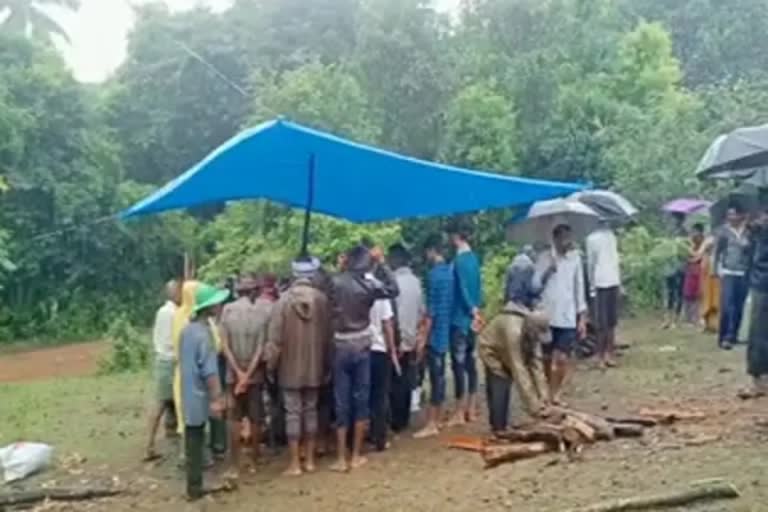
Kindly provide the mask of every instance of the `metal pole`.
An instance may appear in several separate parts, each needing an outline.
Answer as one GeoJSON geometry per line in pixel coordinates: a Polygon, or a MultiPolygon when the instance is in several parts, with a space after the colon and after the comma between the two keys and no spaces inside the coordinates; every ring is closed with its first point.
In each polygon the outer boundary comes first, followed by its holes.
{"type": "Polygon", "coordinates": [[[311,154],[309,159],[308,170],[308,181],[307,202],[305,206],[305,213],[300,256],[308,256],[309,231],[314,198],[315,174],[315,155],[311,154]]]}

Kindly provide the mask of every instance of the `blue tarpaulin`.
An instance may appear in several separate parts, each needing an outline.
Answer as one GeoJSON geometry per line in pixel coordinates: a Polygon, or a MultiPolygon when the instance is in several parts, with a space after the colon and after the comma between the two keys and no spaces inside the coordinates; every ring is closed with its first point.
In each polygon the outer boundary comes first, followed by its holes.
{"type": "Polygon", "coordinates": [[[359,223],[407,218],[457,214],[487,209],[517,206],[570,194],[584,187],[580,185],[511,177],[463,169],[407,157],[347,140],[278,118],[260,125],[239,134],[215,150],[201,162],[121,214],[125,218],[226,201],[249,199],[266,199],[359,223]]]}

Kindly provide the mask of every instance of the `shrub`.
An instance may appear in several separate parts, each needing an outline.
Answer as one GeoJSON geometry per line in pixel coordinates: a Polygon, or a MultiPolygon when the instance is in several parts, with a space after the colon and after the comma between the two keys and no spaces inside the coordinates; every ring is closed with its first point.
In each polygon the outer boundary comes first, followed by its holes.
{"type": "Polygon", "coordinates": [[[145,335],[135,328],[125,315],[120,315],[112,321],[107,333],[107,338],[111,345],[111,350],[108,356],[100,362],[101,372],[107,374],[142,371],[147,368],[150,358],[150,348],[145,335]]]}

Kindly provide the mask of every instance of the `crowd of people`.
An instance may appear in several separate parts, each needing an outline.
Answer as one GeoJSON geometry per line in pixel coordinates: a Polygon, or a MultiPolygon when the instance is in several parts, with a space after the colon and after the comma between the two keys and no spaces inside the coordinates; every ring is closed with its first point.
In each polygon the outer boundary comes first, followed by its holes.
{"type": "MultiPolygon", "coordinates": [[[[167,283],[168,300],[157,312],[154,334],[157,405],[151,417],[147,459],[156,457],[155,438],[163,416],[168,430],[182,434],[189,498],[203,496],[202,474],[211,456],[226,459],[239,472],[243,424],[247,425],[254,468],[265,436],[270,445],[283,437],[290,450],[286,475],[295,476],[316,471],[315,456],[335,444],[336,459],[329,469],[346,473],[367,464],[366,449],[388,450],[393,433],[402,434],[413,427],[415,439],[434,437],[442,430],[478,419],[478,357],[485,370],[485,386],[491,431],[504,432],[509,425],[511,389],[515,389],[524,412],[533,417],[547,417],[562,401],[572,370],[575,346],[590,333],[595,339],[597,362],[603,370],[616,367],[616,330],[622,293],[618,244],[611,226],[605,221],[581,243],[566,223],[553,228],[550,245],[524,247],[506,269],[503,310],[488,321],[482,316],[483,296],[480,260],[470,245],[471,231],[459,228],[429,237],[420,253],[429,267],[423,282],[412,265],[412,254],[402,243],[385,251],[367,239],[338,257],[336,273],[330,274],[316,258],[304,255],[291,264],[292,278],[282,285],[270,274],[241,276],[230,290],[192,281],[167,283]],[[422,382],[430,391],[422,424],[412,426],[412,413],[421,409],[422,382]],[[450,361],[454,400],[451,412],[446,410],[447,366],[450,361]]],[[[748,227],[739,208],[730,209],[726,226],[707,238],[701,225],[692,226],[666,276],[670,328],[681,316],[710,329],[717,314],[720,346],[728,348],[737,341],[749,288],[754,316],[765,310],[768,286],[768,244],[762,239],[768,213],[748,227]]],[[[752,325],[748,370],[755,378],[754,394],[765,394],[768,357],[765,328],[752,325]]]]}
{"type": "Polygon", "coordinates": [[[747,360],[748,372],[753,378],[753,387],[740,393],[743,399],[764,396],[768,390],[766,379],[768,372],[768,333],[765,324],[759,321],[766,307],[765,294],[768,290],[768,257],[765,237],[768,223],[768,211],[747,212],[740,204],[734,203],[728,209],[724,223],[713,227],[708,233],[704,224],[694,223],[686,230],[684,216],[677,216],[675,224],[678,251],[665,272],[667,318],[663,328],[674,328],[681,322],[700,327],[703,331],[716,334],[718,346],[724,350],[729,350],[741,343],[748,343],[747,360]]]}

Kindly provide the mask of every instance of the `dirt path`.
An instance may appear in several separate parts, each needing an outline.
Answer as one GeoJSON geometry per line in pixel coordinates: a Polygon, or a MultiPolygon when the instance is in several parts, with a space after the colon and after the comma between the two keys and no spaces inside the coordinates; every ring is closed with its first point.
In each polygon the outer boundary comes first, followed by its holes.
{"type": "Polygon", "coordinates": [[[93,342],[61,346],[0,355],[0,382],[17,382],[39,380],[58,377],[74,377],[92,375],[98,369],[98,361],[106,349],[106,345],[102,342],[93,342]]]}

